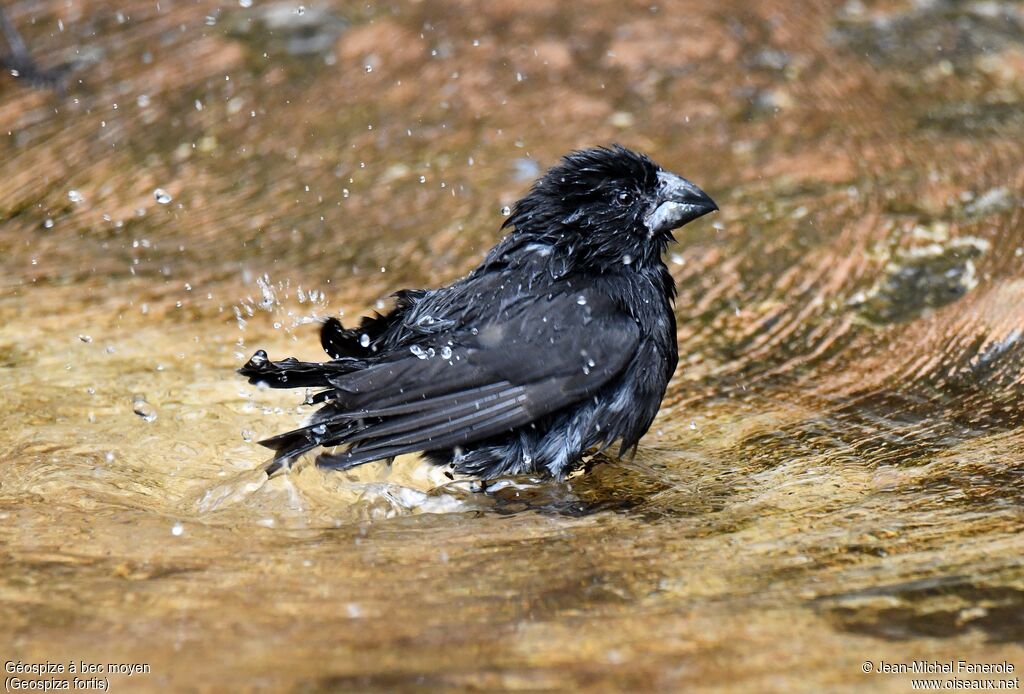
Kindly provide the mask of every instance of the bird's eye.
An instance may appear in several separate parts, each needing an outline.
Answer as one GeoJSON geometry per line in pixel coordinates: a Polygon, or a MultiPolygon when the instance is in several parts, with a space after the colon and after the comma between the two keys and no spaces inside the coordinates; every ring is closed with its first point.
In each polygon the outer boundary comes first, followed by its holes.
{"type": "Polygon", "coordinates": [[[621,206],[627,206],[633,203],[634,197],[633,193],[626,191],[622,191],[617,194],[616,199],[616,203],[621,206]]]}

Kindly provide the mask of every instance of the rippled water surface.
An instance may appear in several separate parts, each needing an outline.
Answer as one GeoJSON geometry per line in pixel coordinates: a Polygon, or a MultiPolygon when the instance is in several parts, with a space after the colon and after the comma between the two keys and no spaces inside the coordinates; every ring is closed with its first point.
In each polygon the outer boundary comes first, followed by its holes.
{"type": "Polygon", "coordinates": [[[411,688],[828,691],[860,689],[906,691],[906,678],[861,673],[864,660],[959,659],[1024,663],[1024,273],[1024,4],[1012,1],[542,3],[538,2],[297,3],[16,1],[3,6],[42,68],[66,66],[56,88],[0,74],[0,657],[10,659],[148,663],[153,672],[112,686],[363,690],[411,688]],[[469,270],[498,237],[502,210],[567,149],[616,141],[640,149],[709,190],[723,212],[686,228],[670,260],[678,286],[680,364],[659,417],[633,461],[593,460],[590,472],[559,484],[500,479],[486,489],[446,478],[413,457],[340,475],[305,466],[269,481],[256,471],[266,452],[251,442],[302,420],[302,393],[256,391],[233,373],[254,349],[318,359],[317,319],[374,310],[395,288],[442,284],[469,270]]]}

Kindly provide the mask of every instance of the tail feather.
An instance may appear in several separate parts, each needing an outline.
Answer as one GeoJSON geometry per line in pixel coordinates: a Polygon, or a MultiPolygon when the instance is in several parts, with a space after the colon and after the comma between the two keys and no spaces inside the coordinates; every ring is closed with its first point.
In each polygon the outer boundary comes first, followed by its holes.
{"type": "Polygon", "coordinates": [[[563,379],[554,379],[535,386],[513,385],[506,379],[495,379],[481,364],[466,358],[427,360],[417,357],[377,360],[346,357],[323,363],[301,362],[293,358],[272,363],[261,350],[239,371],[253,383],[262,383],[276,388],[317,387],[325,388],[312,399],[325,403],[304,426],[259,442],[275,451],[275,469],[318,447],[345,447],[337,452],[320,456],[318,465],[346,469],[365,463],[414,452],[445,450],[513,430],[534,418],[533,407],[564,391],[563,379]]]}
{"type": "Polygon", "coordinates": [[[275,460],[293,460],[319,446],[335,446],[347,442],[349,438],[361,431],[365,425],[347,415],[338,415],[327,419],[323,419],[307,425],[260,441],[257,443],[275,451],[275,460]]]}
{"type": "MultiPolygon", "coordinates": [[[[337,394],[329,380],[365,368],[366,362],[359,359],[345,357],[322,363],[299,361],[291,357],[280,361],[271,361],[264,350],[258,350],[238,372],[254,384],[262,384],[275,388],[297,388],[322,387],[328,389],[315,394],[307,402],[314,404],[332,400],[337,394]]],[[[314,414],[309,424],[293,430],[261,440],[260,444],[275,451],[274,462],[266,469],[271,474],[311,450],[320,446],[333,446],[342,444],[366,427],[359,420],[361,414],[341,411],[337,405],[330,402],[314,414]]]]}
{"type": "Polygon", "coordinates": [[[238,373],[248,378],[251,384],[265,384],[274,388],[331,387],[330,379],[339,375],[353,372],[365,367],[365,362],[357,359],[345,358],[323,363],[313,362],[302,362],[290,357],[278,362],[270,361],[265,351],[259,349],[245,365],[238,369],[238,373]]]}

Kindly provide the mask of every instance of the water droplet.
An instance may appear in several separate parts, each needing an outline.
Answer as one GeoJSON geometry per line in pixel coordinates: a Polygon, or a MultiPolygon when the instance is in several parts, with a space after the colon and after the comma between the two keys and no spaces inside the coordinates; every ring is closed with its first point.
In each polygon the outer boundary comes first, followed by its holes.
{"type": "Polygon", "coordinates": [[[691,421],[689,427],[692,430],[696,430],[697,428],[695,421],[691,421]]]}
{"type": "Polygon", "coordinates": [[[67,196],[70,201],[74,203],[79,203],[84,201],[85,199],[84,195],[77,190],[72,189],[68,191],[67,196]]]}
{"type": "Polygon", "coordinates": [[[261,301],[259,303],[260,308],[267,311],[271,310],[278,302],[275,290],[271,285],[268,275],[264,274],[263,276],[257,278],[256,283],[260,290],[262,295],[261,301]]]}
{"type": "Polygon", "coordinates": [[[587,302],[586,298],[582,295],[579,295],[576,300],[577,304],[581,305],[585,305],[587,302]]]}
{"type": "Polygon", "coordinates": [[[508,206],[503,206],[501,209],[501,214],[506,217],[511,215],[512,209],[508,206]]]}
{"type": "Polygon", "coordinates": [[[360,345],[364,348],[369,347],[370,343],[370,338],[368,334],[364,333],[360,337],[360,345]]]}
{"type": "Polygon", "coordinates": [[[145,94],[140,94],[136,100],[137,105],[141,108],[145,108],[149,106],[151,102],[151,100],[149,96],[145,94]]]}
{"type": "Polygon", "coordinates": [[[427,355],[422,348],[418,345],[411,345],[410,348],[411,353],[420,359],[427,359],[427,355]]]}
{"type": "Polygon", "coordinates": [[[304,5],[300,5],[296,10],[296,14],[301,16],[305,14],[306,9],[304,5]]]}
{"type": "Polygon", "coordinates": [[[368,64],[364,66],[364,69],[365,73],[371,73],[373,70],[373,66],[369,64],[368,64]]]}
{"type": "Polygon", "coordinates": [[[165,190],[161,188],[154,189],[154,197],[157,203],[165,205],[170,203],[172,200],[172,196],[165,190]]]}
{"type": "Polygon", "coordinates": [[[622,258],[622,263],[627,266],[632,264],[633,262],[633,258],[630,254],[625,254],[622,258]]]}
{"type": "Polygon", "coordinates": [[[676,265],[681,265],[685,264],[685,259],[682,255],[677,253],[673,253],[670,257],[671,262],[676,265]]]}
{"type": "Polygon", "coordinates": [[[440,353],[442,358],[446,360],[450,360],[453,354],[452,349],[448,346],[443,346],[440,353]]]}
{"type": "Polygon", "coordinates": [[[249,363],[254,366],[261,366],[267,363],[268,359],[267,353],[263,350],[259,350],[252,355],[251,359],[250,357],[249,363]]]}
{"type": "Polygon", "coordinates": [[[251,8],[253,4],[253,0],[239,0],[239,5],[243,8],[251,8]]]}
{"type": "Polygon", "coordinates": [[[179,522],[173,525],[171,529],[171,534],[174,536],[181,536],[184,532],[184,526],[179,522]]]}
{"type": "Polygon", "coordinates": [[[426,182],[426,178],[424,175],[420,175],[418,181],[422,184],[426,182]]]}
{"type": "Polygon", "coordinates": [[[49,229],[53,228],[55,224],[54,220],[52,218],[48,218],[46,219],[45,219],[43,224],[44,228],[49,229]]]}
{"type": "Polygon", "coordinates": [[[112,463],[114,461],[115,457],[114,453],[110,451],[106,452],[104,457],[106,462],[108,463],[112,463]]]}
{"type": "Polygon", "coordinates": [[[91,336],[84,334],[79,334],[78,337],[79,340],[85,343],[91,343],[93,338],[91,336]]]}
{"type": "Polygon", "coordinates": [[[134,395],[132,402],[133,412],[148,422],[154,421],[157,417],[156,409],[149,403],[143,395],[134,395]]]}
{"type": "Polygon", "coordinates": [[[251,442],[254,437],[253,431],[247,429],[243,429],[241,432],[242,439],[246,442],[251,442]]]}

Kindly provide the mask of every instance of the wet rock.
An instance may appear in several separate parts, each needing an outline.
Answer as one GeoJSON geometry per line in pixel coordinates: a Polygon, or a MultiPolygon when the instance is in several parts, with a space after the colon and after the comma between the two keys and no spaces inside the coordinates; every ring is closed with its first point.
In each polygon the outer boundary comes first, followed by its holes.
{"type": "MultiPolygon", "coordinates": [[[[1024,362],[1021,357],[1024,353],[1021,329],[1016,329],[1001,339],[996,339],[986,344],[968,363],[968,369],[961,370],[974,382],[998,381],[1008,381],[1019,377],[1024,368],[1020,368],[1024,362]]],[[[1024,488],[1017,486],[1018,491],[1024,495],[1024,488]]],[[[950,382],[955,382],[958,374],[954,374],[950,382]]]]}
{"type": "Polygon", "coordinates": [[[253,45],[262,53],[281,54],[298,57],[320,55],[330,52],[339,36],[349,26],[347,21],[324,7],[315,5],[306,7],[290,2],[268,4],[234,13],[227,20],[228,34],[253,45]]]}
{"type": "Polygon", "coordinates": [[[621,69],[633,76],[640,76],[652,69],[669,73],[677,73],[705,61],[715,59],[735,60],[740,52],[737,42],[720,23],[700,25],[694,23],[694,18],[684,13],[666,13],[650,17],[643,17],[618,27],[612,37],[602,61],[607,67],[621,69]],[[687,36],[685,41],[678,40],[680,36],[687,36]]]}
{"type": "Polygon", "coordinates": [[[927,112],[917,121],[920,127],[939,130],[957,134],[970,134],[977,135],[1002,132],[1008,129],[1019,129],[1024,127],[1024,103],[1016,101],[987,103],[967,102],[957,102],[945,104],[927,112]]]}
{"type": "Polygon", "coordinates": [[[886,324],[906,321],[916,317],[928,309],[944,306],[961,298],[977,284],[976,272],[973,260],[988,250],[988,241],[972,237],[963,237],[897,251],[885,268],[885,276],[868,291],[859,293],[849,300],[848,305],[855,309],[861,318],[872,324],[886,324]]]}
{"type": "Polygon", "coordinates": [[[560,72],[564,72],[572,69],[574,62],[572,51],[570,45],[566,42],[554,40],[542,40],[534,45],[533,49],[537,57],[543,65],[547,66],[553,71],[560,72]]]}
{"type": "Polygon", "coordinates": [[[793,107],[793,101],[788,92],[782,89],[760,89],[752,87],[745,87],[735,91],[736,99],[746,101],[746,107],[743,112],[743,117],[747,120],[753,120],[773,116],[784,110],[793,107]]]}
{"type": "Polygon", "coordinates": [[[1021,606],[1024,602],[1024,592],[1013,586],[976,584],[961,576],[953,576],[946,579],[927,579],[890,586],[885,586],[823,599],[821,603],[840,628],[851,632],[871,635],[890,640],[905,640],[919,637],[950,638],[972,631],[979,632],[987,642],[1015,642],[1024,637],[1024,624],[1020,619],[1021,606]]]}
{"type": "Polygon", "coordinates": [[[1012,86],[1024,82],[1024,46],[1015,46],[994,54],[987,54],[979,56],[975,61],[975,68],[991,78],[997,84],[1001,86],[1012,86]]]}
{"type": "Polygon", "coordinates": [[[979,218],[1010,210],[1016,205],[1016,200],[1010,190],[1005,187],[996,187],[985,192],[968,203],[964,208],[964,214],[970,218],[979,218]]]}
{"type": "Polygon", "coordinates": [[[782,72],[786,70],[792,62],[792,57],[788,52],[775,48],[770,47],[758,50],[748,57],[745,61],[748,66],[752,68],[777,72],[782,72]]]}
{"type": "Polygon", "coordinates": [[[429,54],[419,36],[396,22],[383,18],[379,18],[374,23],[355,26],[344,30],[344,38],[338,47],[338,58],[343,64],[370,65],[383,65],[389,70],[396,70],[406,66],[420,66],[423,59],[429,54]]]}
{"type": "Polygon", "coordinates": [[[857,11],[857,6],[840,13],[831,37],[833,42],[846,47],[877,65],[917,69],[942,61],[950,61],[957,66],[969,64],[975,56],[997,52],[1007,47],[1024,45],[1024,9],[1018,2],[959,2],[955,0],[934,0],[929,2],[911,3],[907,9],[887,14],[876,14],[857,11]]]}

